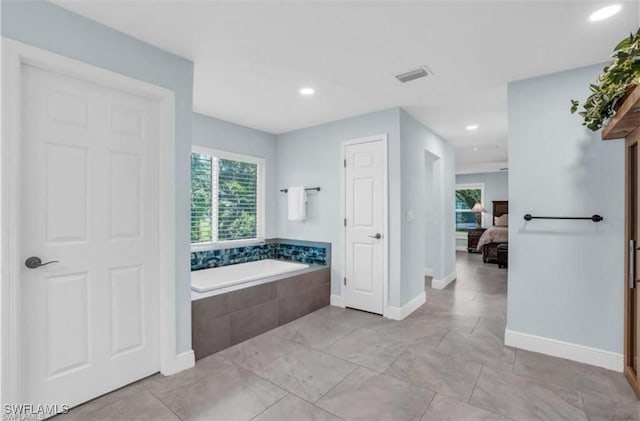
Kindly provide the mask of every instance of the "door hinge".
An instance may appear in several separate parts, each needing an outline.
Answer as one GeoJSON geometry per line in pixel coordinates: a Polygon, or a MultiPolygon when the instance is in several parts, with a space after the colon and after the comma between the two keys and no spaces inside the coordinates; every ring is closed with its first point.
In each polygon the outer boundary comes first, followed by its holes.
{"type": "Polygon", "coordinates": [[[344,168],[348,167],[347,166],[347,161],[348,160],[344,159],[344,168]]]}
{"type": "Polygon", "coordinates": [[[344,276],[343,283],[346,287],[347,280],[346,276],[345,278],[344,276]]]}
{"type": "Polygon", "coordinates": [[[347,225],[347,220],[348,219],[344,218],[344,227],[348,226],[347,225]]]}

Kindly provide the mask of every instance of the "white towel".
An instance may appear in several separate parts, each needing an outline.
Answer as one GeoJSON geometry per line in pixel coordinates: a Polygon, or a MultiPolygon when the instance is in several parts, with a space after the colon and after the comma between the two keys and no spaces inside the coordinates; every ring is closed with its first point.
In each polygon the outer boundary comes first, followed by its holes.
{"type": "Polygon", "coordinates": [[[301,221],[305,220],[306,216],[306,204],[305,206],[307,200],[305,187],[288,187],[288,193],[287,191],[288,201],[288,220],[293,221],[301,221]]]}

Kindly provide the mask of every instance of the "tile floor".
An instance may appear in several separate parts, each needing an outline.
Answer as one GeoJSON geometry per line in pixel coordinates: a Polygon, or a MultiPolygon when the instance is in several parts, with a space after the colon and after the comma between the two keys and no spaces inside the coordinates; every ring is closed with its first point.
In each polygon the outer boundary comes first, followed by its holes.
{"type": "Polygon", "coordinates": [[[80,406],[59,420],[279,420],[423,420],[640,420],[640,405],[619,373],[506,347],[503,343],[506,309],[506,272],[493,265],[482,265],[480,256],[458,252],[458,280],[443,291],[427,289],[427,303],[403,321],[390,321],[367,313],[328,307],[202,360],[194,368],[171,377],[156,375],[80,406]]]}

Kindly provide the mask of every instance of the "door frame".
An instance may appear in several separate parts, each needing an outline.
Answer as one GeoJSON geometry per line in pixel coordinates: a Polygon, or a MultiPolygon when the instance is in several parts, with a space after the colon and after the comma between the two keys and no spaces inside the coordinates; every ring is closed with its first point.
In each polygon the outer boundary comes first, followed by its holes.
{"type": "MultiPolygon", "coordinates": [[[[629,152],[632,146],[636,145],[636,148],[640,148],[640,129],[636,130],[625,139],[625,253],[624,298],[624,344],[623,371],[637,397],[640,399],[640,382],[638,376],[639,373],[634,373],[632,349],[633,349],[631,328],[635,323],[629,318],[632,302],[632,291],[629,287],[630,275],[630,254],[631,226],[632,228],[631,219],[635,217],[632,213],[632,189],[634,185],[631,175],[631,156],[629,152]]],[[[640,167],[640,150],[636,149],[636,162],[640,167]]],[[[636,190],[639,187],[635,184],[636,190]]],[[[636,183],[640,182],[636,179],[636,183]]],[[[636,213],[639,209],[635,209],[636,213]]]]}
{"type": "Polygon", "coordinates": [[[20,192],[21,181],[19,160],[21,135],[22,65],[31,65],[68,76],[147,98],[159,104],[158,172],[159,186],[159,221],[158,227],[159,291],[160,371],[167,376],[179,371],[176,348],[175,251],[175,96],[173,91],[13,40],[2,37],[2,138],[0,146],[0,232],[1,236],[0,273],[0,369],[2,380],[0,384],[0,399],[2,403],[20,402],[20,335],[21,327],[20,308],[21,296],[20,273],[22,265],[20,249],[20,192]]]}
{"type": "Polygon", "coordinates": [[[386,132],[381,134],[348,140],[341,143],[341,158],[340,163],[342,167],[340,187],[340,201],[341,217],[339,221],[340,225],[340,244],[342,244],[342,267],[339,273],[341,274],[341,292],[340,299],[341,307],[346,307],[346,289],[343,281],[346,276],[347,253],[346,234],[346,227],[344,223],[346,216],[346,168],[343,163],[346,161],[346,152],[347,146],[378,141],[382,141],[383,151],[382,157],[384,174],[383,175],[383,225],[382,229],[383,249],[383,317],[388,317],[389,271],[389,246],[388,217],[389,213],[388,194],[388,176],[389,172],[388,165],[388,136],[386,132]]]}

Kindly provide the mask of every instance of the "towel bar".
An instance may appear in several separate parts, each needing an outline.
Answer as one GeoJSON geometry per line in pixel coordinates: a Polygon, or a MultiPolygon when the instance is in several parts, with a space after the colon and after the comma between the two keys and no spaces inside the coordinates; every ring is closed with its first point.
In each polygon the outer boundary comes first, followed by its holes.
{"type": "MultiPolygon", "coordinates": [[[[322,189],[319,187],[313,187],[311,188],[305,188],[305,191],[318,191],[318,192],[322,189]]],[[[281,189],[280,192],[287,193],[288,191],[288,189],[286,187],[285,189],[281,189]]]]}
{"type": "Polygon", "coordinates": [[[590,217],[564,217],[542,216],[533,216],[530,214],[524,214],[524,220],[529,221],[533,219],[540,219],[563,220],[590,220],[594,222],[599,222],[605,220],[601,215],[595,214],[590,217]]]}

